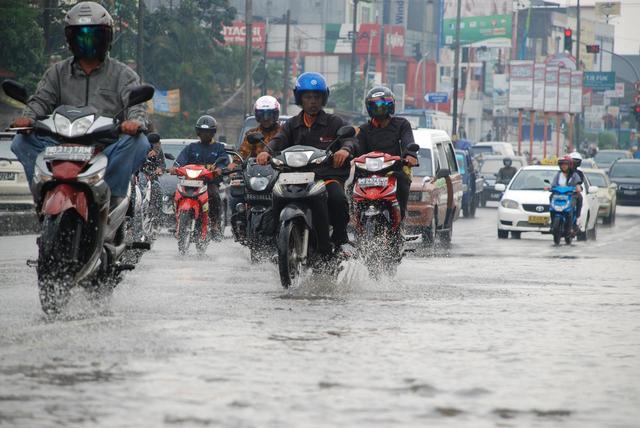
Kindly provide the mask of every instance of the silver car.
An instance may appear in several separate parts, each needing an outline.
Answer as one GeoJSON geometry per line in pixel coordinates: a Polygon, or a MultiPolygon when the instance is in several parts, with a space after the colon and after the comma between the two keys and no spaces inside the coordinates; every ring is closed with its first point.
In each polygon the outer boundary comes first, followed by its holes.
{"type": "Polygon", "coordinates": [[[34,210],[34,203],[23,167],[18,161],[16,157],[10,149],[11,141],[15,134],[7,132],[0,132],[0,213],[4,214],[9,213],[27,213],[32,214],[34,210]]]}

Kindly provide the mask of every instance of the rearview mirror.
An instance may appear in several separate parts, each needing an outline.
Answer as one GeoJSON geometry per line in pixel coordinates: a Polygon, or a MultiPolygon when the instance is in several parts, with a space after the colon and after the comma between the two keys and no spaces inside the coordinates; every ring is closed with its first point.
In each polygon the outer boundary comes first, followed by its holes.
{"type": "Polygon", "coordinates": [[[175,160],[176,159],[174,155],[170,153],[164,153],[164,157],[167,159],[171,160],[175,160]]]}
{"type": "Polygon", "coordinates": [[[438,179],[448,177],[451,175],[450,170],[446,168],[440,168],[437,172],[436,176],[438,179]]]}
{"type": "Polygon", "coordinates": [[[147,140],[148,138],[149,143],[154,144],[160,142],[160,135],[156,133],[151,133],[147,135],[147,140]]]}
{"type": "Polygon", "coordinates": [[[355,131],[354,127],[350,126],[344,126],[340,128],[339,128],[337,132],[337,137],[340,138],[350,138],[355,136],[355,131]]]}
{"type": "Polygon", "coordinates": [[[134,87],[129,94],[129,97],[127,107],[131,107],[142,103],[152,99],[154,94],[155,90],[153,86],[146,84],[134,87]]]}
{"type": "Polygon", "coordinates": [[[2,82],[2,88],[7,96],[24,104],[26,104],[28,99],[28,95],[25,87],[21,83],[9,79],[2,82]]]}
{"type": "Polygon", "coordinates": [[[502,183],[497,183],[494,188],[496,191],[500,192],[504,192],[506,189],[506,185],[502,183]]]}
{"type": "Polygon", "coordinates": [[[407,146],[407,149],[412,152],[418,152],[420,148],[418,144],[416,143],[412,143],[407,146]]]}
{"type": "Polygon", "coordinates": [[[548,184],[549,186],[551,184],[549,180],[548,179],[544,179],[544,183],[548,184]]]}
{"type": "Polygon", "coordinates": [[[258,132],[254,133],[252,133],[247,135],[247,141],[252,145],[256,145],[260,143],[264,140],[264,137],[262,133],[258,132]]]}

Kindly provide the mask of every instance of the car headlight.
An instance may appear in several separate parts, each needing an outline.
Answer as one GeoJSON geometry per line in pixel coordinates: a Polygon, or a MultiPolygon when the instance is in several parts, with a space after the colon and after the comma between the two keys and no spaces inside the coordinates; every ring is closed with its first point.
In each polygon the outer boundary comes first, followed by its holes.
{"type": "Polygon", "coordinates": [[[519,203],[516,201],[509,199],[502,199],[500,203],[504,208],[512,209],[516,209],[519,207],[519,203]]]}
{"type": "Polygon", "coordinates": [[[60,114],[55,114],[53,119],[56,131],[59,134],[70,138],[84,135],[91,126],[95,119],[95,115],[90,115],[79,118],[72,122],[67,118],[60,114]]]}
{"type": "Polygon", "coordinates": [[[299,167],[303,167],[307,165],[310,157],[314,153],[311,151],[305,151],[301,152],[293,152],[285,153],[285,160],[287,165],[295,168],[299,167]]]}
{"type": "Polygon", "coordinates": [[[260,192],[266,189],[270,181],[268,177],[251,177],[249,181],[250,186],[252,190],[260,192]]]}

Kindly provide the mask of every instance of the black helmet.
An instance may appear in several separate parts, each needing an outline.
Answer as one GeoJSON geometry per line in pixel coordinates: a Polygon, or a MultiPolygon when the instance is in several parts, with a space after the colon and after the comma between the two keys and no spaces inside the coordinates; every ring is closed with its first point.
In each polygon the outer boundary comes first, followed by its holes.
{"type": "Polygon", "coordinates": [[[504,166],[509,167],[512,165],[512,160],[510,158],[506,157],[503,160],[503,162],[504,166]]]}
{"type": "Polygon", "coordinates": [[[197,121],[195,126],[196,132],[203,131],[211,131],[215,134],[217,127],[217,121],[212,116],[208,115],[202,115],[197,121]]]}
{"type": "Polygon", "coordinates": [[[96,2],[86,1],[77,4],[69,10],[64,19],[65,29],[65,37],[75,58],[96,58],[103,61],[110,48],[113,36],[113,20],[111,16],[105,8],[96,2]]]}
{"type": "Polygon", "coordinates": [[[378,86],[371,89],[367,94],[365,102],[367,111],[371,118],[383,119],[395,113],[395,97],[393,93],[389,88],[382,86],[378,86]]]}

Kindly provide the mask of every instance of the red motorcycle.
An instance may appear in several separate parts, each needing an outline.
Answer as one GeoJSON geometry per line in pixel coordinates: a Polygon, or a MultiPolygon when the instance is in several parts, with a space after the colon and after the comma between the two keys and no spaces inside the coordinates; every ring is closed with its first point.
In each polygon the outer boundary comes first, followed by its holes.
{"type": "Polygon", "coordinates": [[[370,152],[355,159],[354,188],[352,193],[356,242],[360,255],[368,268],[371,276],[375,278],[379,277],[383,269],[393,274],[401,261],[404,251],[404,238],[401,231],[401,211],[397,196],[397,179],[394,172],[401,172],[404,164],[401,156],[392,155],[380,152],[370,152]]]}
{"type": "Polygon", "coordinates": [[[214,173],[202,165],[189,164],[176,169],[178,181],[174,199],[176,216],[176,234],[179,252],[184,255],[187,251],[192,240],[201,255],[206,251],[209,239],[209,224],[208,183],[215,178],[214,173]]]}

